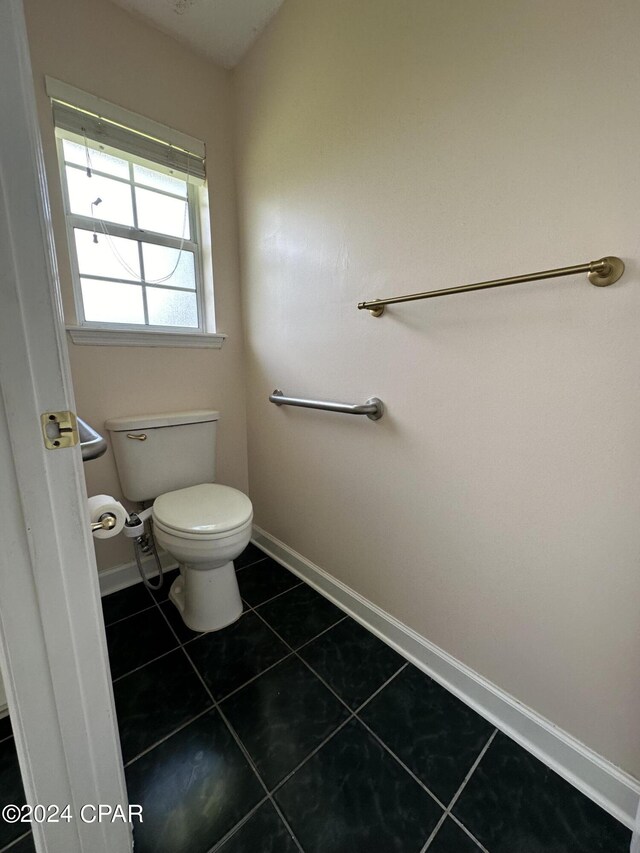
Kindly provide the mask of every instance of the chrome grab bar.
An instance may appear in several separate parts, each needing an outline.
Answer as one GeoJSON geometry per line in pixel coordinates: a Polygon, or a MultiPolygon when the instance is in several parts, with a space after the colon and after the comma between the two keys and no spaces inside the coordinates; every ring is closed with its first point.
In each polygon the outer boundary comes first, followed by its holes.
{"type": "Polygon", "coordinates": [[[81,418],[77,415],[77,421],[80,441],[81,453],[83,462],[95,459],[101,457],[107,450],[107,444],[106,440],[81,418]]]}
{"type": "Polygon", "coordinates": [[[368,301],[358,303],[358,310],[367,309],[373,317],[382,316],[386,305],[401,303],[448,295],[503,286],[583,273],[587,273],[589,281],[595,286],[604,287],[616,282],[622,275],[625,269],[624,264],[618,257],[608,256],[598,260],[572,266],[542,271],[518,276],[481,282],[449,288],[368,301]]]}
{"type": "Polygon", "coordinates": [[[361,415],[365,415],[372,420],[377,420],[381,418],[384,412],[384,406],[381,400],[375,397],[368,399],[365,404],[349,404],[327,401],[322,401],[291,397],[286,397],[281,390],[277,389],[269,396],[269,400],[277,406],[286,405],[324,410],[348,414],[361,415]]]}

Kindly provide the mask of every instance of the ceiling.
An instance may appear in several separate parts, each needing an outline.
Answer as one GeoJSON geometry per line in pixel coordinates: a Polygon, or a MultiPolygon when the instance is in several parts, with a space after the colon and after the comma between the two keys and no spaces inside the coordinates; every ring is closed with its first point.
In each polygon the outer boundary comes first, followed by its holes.
{"type": "Polygon", "coordinates": [[[255,39],[278,9],[284,0],[112,0],[118,5],[211,59],[227,68],[232,68],[237,64],[255,39]]]}

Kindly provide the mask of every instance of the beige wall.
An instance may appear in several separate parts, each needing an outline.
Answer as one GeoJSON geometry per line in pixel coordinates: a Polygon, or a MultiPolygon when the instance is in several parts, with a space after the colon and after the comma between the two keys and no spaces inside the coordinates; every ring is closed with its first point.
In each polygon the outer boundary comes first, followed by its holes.
{"type": "Polygon", "coordinates": [[[239,194],[248,368],[250,491],[259,525],[626,770],[640,776],[639,622],[640,580],[640,291],[637,262],[640,213],[640,55],[637,49],[640,9],[636,0],[486,0],[289,0],[237,70],[239,194]],[[457,296],[394,308],[379,320],[355,309],[360,300],[582,262],[609,253],[625,257],[628,269],[621,283],[607,289],[594,288],[582,277],[457,296]],[[380,423],[311,411],[274,408],[266,397],[276,386],[291,394],[356,402],[378,394],[389,408],[380,423]]]}
{"type": "MultiPolygon", "coordinates": [[[[69,346],[78,413],[100,431],[107,416],[214,406],[222,412],[218,441],[218,481],[247,490],[247,471],[243,353],[240,307],[229,73],[198,57],[174,41],[137,20],[107,0],[26,0],[27,24],[49,184],[54,229],[66,317],[73,322],[73,302],[69,260],[50,106],[44,91],[45,73],[205,141],[213,238],[216,315],[218,330],[229,336],[221,350],[147,348],[69,346]]],[[[119,494],[119,485],[111,450],[103,458],[85,464],[88,494],[103,493],[119,494]]],[[[131,543],[123,537],[96,543],[98,565],[103,568],[132,560],[131,543]]]]}

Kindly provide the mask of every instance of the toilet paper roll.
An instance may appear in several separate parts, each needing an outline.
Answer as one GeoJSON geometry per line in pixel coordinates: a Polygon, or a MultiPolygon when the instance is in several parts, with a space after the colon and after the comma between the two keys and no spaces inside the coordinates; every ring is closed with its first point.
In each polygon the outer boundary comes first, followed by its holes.
{"type": "Polygon", "coordinates": [[[93,536],[98,539],[106,539],[111,538],[117,535],[123,530],[128,514],[123,505],[112,496],[106,495],[96,495],[88,498],[89,513],[91,522],[97,522],[104,513],[112,513],[116,519],[116,524],[111,530],[101,529],[93,532],[93,536]]]}

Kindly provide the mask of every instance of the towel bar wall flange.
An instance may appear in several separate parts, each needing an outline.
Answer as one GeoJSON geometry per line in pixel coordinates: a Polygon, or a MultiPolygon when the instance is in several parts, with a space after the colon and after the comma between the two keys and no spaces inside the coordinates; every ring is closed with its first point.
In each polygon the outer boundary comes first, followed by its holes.
{"type": "Polygon", "coordinates": [[[413,301],[471,291],[486,289],[582,273],[587,273],[589,281],[595,286],[604,287],[614,283],[623,275],[625,267],[623,262],[620,258],[613,256],[607,256],[598,260],[576,265],[506,278],[487,281],[443,289],[375,300],[358,303],[358,309],[368,309],[371,315],[377,317],[382,316],[386,305],[413,301]]]}
{"type": "Polygon", "coordinates": [[[368,399],[365,404],[350,404],[328,401],[323,401],[283,396],[282,390],[276,389],[269,397],[270,402],[278,406],[285,405],[317,409],[355,415],[365,415],[372,420],[379,420],[384,412],[384,406],[381,400],[375,397],[368,399]]]}

